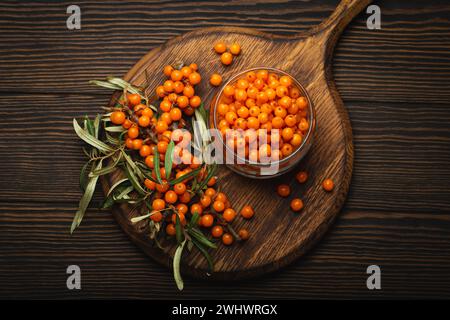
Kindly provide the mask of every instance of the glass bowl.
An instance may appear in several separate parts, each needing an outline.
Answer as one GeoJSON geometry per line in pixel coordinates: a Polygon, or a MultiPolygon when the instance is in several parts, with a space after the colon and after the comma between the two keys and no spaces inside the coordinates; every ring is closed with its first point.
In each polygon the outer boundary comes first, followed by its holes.
{"type": "Polygon", "coordinates": [[[219,130],[218,122],[219,118],[217,114],[217,108],[224,96],[223,90],[228,85],[233,85],[246,74],[251,71],[267,70],[269,73],[273,73],[279,76],[289,76],[292,80],[293,86],[298,88],[302,96],[306,98],[308,105],[306,108],[307,115],[306,115],[309,125],[300,145],[289,155],[278,160],[274,160],[267,162],[252,161],[245,157],[236,153],[234,149],[230,148],[225,142],[222,134],[217,134],[218,141],[214,142],[223,149],[223,154],[232,157],[233,161],[226,163],[229,168],[237,173],[250,178],[265,179],[281,175],[293,168],[303,159],[309,150],[313,142],[314,134],[316,126],[316,118],[314,106],[306,90],[298,80],[287,72],[278,69],[267,67],[259,67],[245,70],[235,75],[223,85],[213,99],[210,108],[210,115],[209,124],[210,128],[219,130]]]}

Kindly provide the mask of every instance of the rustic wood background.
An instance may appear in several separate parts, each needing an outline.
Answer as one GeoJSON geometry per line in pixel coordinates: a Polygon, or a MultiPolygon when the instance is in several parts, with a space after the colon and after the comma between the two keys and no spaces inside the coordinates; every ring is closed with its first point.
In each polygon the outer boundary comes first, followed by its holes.
{"type": "MultiPolygon", "coordinates": [[[[90,86],[87,80],[112,75],[121,76],[144,54],[172,37],[197,28],[221,25],[247,27],[283,35],[293,35],[319,23],[331,13],[338,1],[327,0],[278,2],[268,1],[135,2],[109,1],[76,2],[82,9],[82,30],[72,31],[66,29],[66,8],[71,2],[47,2],[1,1],[0,7],[0,148],[0,298],[359,298],[450,298],[450,4],[446,1],[376,1],[382,11],[382,30],[368,30],[365,25],[366,14],[362,14],[348,26],[336,48],[333,70],[337,87],[349,112],[353,127],[355,151],[354,175],[347,203],[334,226],[321,242],[303,258],[275,273],[253,280],[230,283],[214,283],[187,278],[184,292],[178,293],[171,272],[152,261],[129,240],[109,213],[93,209],[88,211],[81,226],[73,236],[69,236],[69,227],[79,200],[78,175],[84,160],[80,149],[82,145],[73,132],[70,119],[86,113],[93,115],[109,100],[109,93],[90,86]],[[66,290],[66,267],[71,264],[81,265],[82,273],[82,291],[66,290]],[[373,263],[382,268],[382,291],[369,291],[366,287],[366,267],[373,263]]],[[[100,201],[100,191],[94,201],[100,201]]]]}

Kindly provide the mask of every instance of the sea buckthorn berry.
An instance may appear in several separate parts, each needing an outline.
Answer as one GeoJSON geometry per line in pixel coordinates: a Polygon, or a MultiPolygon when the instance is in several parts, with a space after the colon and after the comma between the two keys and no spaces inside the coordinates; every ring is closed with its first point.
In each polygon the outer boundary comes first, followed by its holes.
{"type": "Polygon", "coordinates": [[[293,150],[293,148],[291,144],[286,143],[285,142],[281,148],[281,150],[283,157],[286,157],[292,154],[293,150]]]}
{"type": "Polygon", "coordinates": [[[166,90],[165,92],[164,86],[158,86],[155,91],[156,91],[156,95],[161,98],[163,98],[166,94],[166,90]]]}
{"type": "Polygon", "coordinates": [[[139,117],[138,122],[138,124],[142,127],[148,127],[150,124],[150,118],[147,116],[146,116],[142,115],[144,116],[139,117]]]}
{"type": "Polygon", "coordinates": [[[237,115],[242,118],[246,119],[249,115],[249,109],[247,107],[244,106],[240,107],[237,111],[237,115]]]}
{"type": "Polygon", "coordinates": [[[132,148],[135,150],[140,150],[140,148],[141,148],[143,144],[143,140],[141,139],[134,139],[132,143],[132,148]]]}
{"type": "Polygon", "coordinates": [[[176,235],[176,229],[174,224],[172,223],[168,224],[167,223],[166,229],[166,233],[167,235],[172,236],[176,235]]]}
{"type": "Polygon", "coordinates": [[[223,42],[217,42],[214,46],[214,48],[215,52],[220,54],[224,53],[227,49],[227,47],[225,43],[223,42]]]}
{"type": "Polygon", "coordinates": [[[172,81],[181,81],[183,79],[183,75],[181,71],[179,70],[173,70],[170,76],[172,81]]]}
{"type": "Polygon", "coordinates": [[[296,103],[300,110],[302,110],[306,108],[308,106],[308,102],[306,98],[304,97],[299,97],[296,101],[296,103]]]}
{"type": "Polygon", "coordinates": [[[214,238],[220,238],[223,234],[223,227],[219,225],[214,226],[211,230],[211,233],[214,238]]]}
{"type": "Polygon", "coordinates": [[[291,209],[296,212],[300,211],[302,209],[304,205],[302,200],[298,198],[296,198],[292,200],[290,204],[291,209]]]}
{"type": "Polygon", "coordinates": [[[229,49],[232,54],[235,55],[239,55],[241,51],[241,48],[239,44],[235,43],[231,45],[229,49]]]}
{"type": "Polygon", "coordinates": [[[199,73],[198,72],[194,72],[189,75],[189,81],[191,85],[196,85],[200,83],[201,81],[201,77],[199,73]]]}
{"type": "Polygon", "coordinates": [[[161,213],[161,212],[156,211],[155,213],[155,211],[151,213],[150,218],[152,220],[155,222],[160,222],[162,220],[163,216],[161,213]]]}
{"type": "Polygon", "coordinates": [[[141,96],[138,94],[128,94],[127,97],[129,105],[133,107],[141,103],[141,96]]]}
{"type": "Polygon", "coordinates": [[[240,213],[243,218],[248,219],[252,218],[254,214],[254,211],[252,207],[248,205],[242,208],[240,213]]]}
{"type": "Polygon", "coordinates": [[[167,93],[170,93],[174,91],[174,82],[171,80],[166,80],[163,84],[164,91],[167,93]]]}
{"type": "Polygon", "coordinates": [[[129,129],[133,124],[133,122],[128,119],[125,119],[125,120],[122,125],[123,128],[125,129],[129,129]]]}
{"type": "Polygon", "coordinates": [[[163,210],[165,207],[165,201],[162,199],[155,199],[154,201],[153,199],[152,206],[153,210],[158,211],[163,210]]]}
{"type": "Polygon", "coordinates": [[[156,184],[156,188],[158,192],[164,193],[169,189],[169,185],[167,181],[163,179],[161,184],[156,184]]]}
{"type": "Polygon", "coordinates": [[[234,240],[233,236],[231,234],[227,233],[225,233],[224,235],[223,233],[222,240],[223,244],[228,246],[232,244],[234,240]]]}
{"type": "Polygon", "coordinates": [[[296,98],[300,97],[301,93],[299,89],[295,87],[291,87],[289,90],[289,96],[293,99],[298,99],[296,98]]]}
{"type": "Polygon", "coordinates": [[[307,181],[308,177],[308,175],[306,171],[301,171],[296,174],[296,178],[299,183],[305,183],[307,181]]]}
{"type": "Polygon", "coordinates": [[[174,191],[170,190],[165,193],[165,197],[164,197],[166,202],[172,204],[173,204],[177,201],[178,197],[176,193],[174,191]]]}
{"type": "Polygon", "coordinates": [[[176,194],[181,195],[185,193],[187,188],[185,184],[182,182],[178,183],[174,185],[174,190],[176,194]]]}
{"type": "Polygon", "coordinates": [[[189,106],[187,107],[184,109],[183,108],[183,113],[188,116],[192,116],[195,112],[195,109],[193,107],[189,106]]]}
{"type": "Polygon", "coordinates": [[[186,214],[188,212],[188,208],[186,204],[182,203],[180,203],[176,206],[176,211],[177,209],[178,213],[186,214]]]}
{"type": "Polygon", "coordinates": [[[309,124],[307,120],[303,118],[303,119],[300,120],[298,127],[301,131],[305,131],[308,130],[309,126],[309,124]]]}
{"type": "Polygon", "coordinates": [[[282,131],[282,136],[285,141],[290,141],[292,139],[294,132],[291,127],[285,127],[282,131]]]}
{"type": "Polygon", "coordinates": [[[177,97],[177,101],[176,101],[179,108],[182,109],[186,108],[189,104],[189,98],[187,96],[183,95],[184,96],[179,96],[177,97]]]}
{"type": "Polygon", "coordinates": [[[297,133],[295,133],[290,141],[290,144],[294,147],[299,147],[301,144],[303,139],[301,135],[297,133]]]}
{"type": "Polygon", "coordinates": [[[282,86],[289,87],[292,85],[292,81],[291,77],[284,75],[279,78],[279,81],[282,86]]]}
{"type": "Polygon", "coordinates": [[[208,195],[203,195],[200,199],[200,201],[201,205],[205,208],[209,207],[212,201],[211,197],[207,196],[208,195]]]}
{"type": "Polygon", "coordinates": [[[201,102],[201,98],[198,96],[193,96],[190,100],[190,105],[192,108],[196,108],[200,106],[201,102]]]}
{"type": "Polygon", "coordinates": [[[168,65],[166,65],[163,70],[164,75],[167,75],[165,76],[170,77],[172,72],[173,70],[174,72],[174,68],[172,66],[168,65]]]}
{"type": "Polygon", "coordinates": [[[266,70],[260,70],[258,71],[257,71],[256,75],[258,79],[261,79],[265,81],[268,79],[268,71],[266,70]]]}
{"type": "Polygon", "coordinates": [[[206,214],[201,217],[201,225],[204,227],[208,228],[212,226],[214,222],[214,217],[210,214],[206,214]]]}
{"type": "Polygon", "coordinates": [[[168,129],[168,125],[167,122],[166,122],[162,120],[158,120],[155,127],[156,132],[161,134],[167,130],[168,129]]]}
{"type": "Polygon", "coordinates": [[[168,145],[167,141],[159,141],[157,144],[157,149],[160,154],[164,154],[166,152],[168,145]]]}
{"type": "Polygon", "coordinates": [[[247,89],[249,86],[249,82],[245,79],[241,78],[243,79],[239,79],[236,84],[236,87],[240,89],[247,89]]]}
{"type": "Polygon", "coordinates": [[[284,123],[284,122],[283,118],[279,117],[280,116],[277,116],[273,117],[273,118],[271,123],[273,128],[276,129],[281,129],[283,127],[284,123]]]}
{"type": "Polygon", "coordinates": [[[201,215],[203,212],[203,207],[198,203],[194,203],[193,205],[192,203],[190,210],[191,214],[193,214],[198,213],[196,214],[201,215]]]}
{"type": "Polygon", "coordinates": [[[150,155],[151,153],[151,147],[147,145],[143,145],[140,149],[139,152],[140,156],[144,157],[144,158],[150,155]]]}
{"type": "Polygon", "coordinates": [[[186,204],[190,202],[191,201],[191,197],[190,193],[186,191],[186,192],[181,195],[180,194],[179,201],[182,203],[186,204]]]}
{"type": "Polygon", "coordinates": [[[210,80],[210,84],[213,86],[219,86],[222,82],[222,76],[216,73],[215,73],[211,75],[210,80]]]}
{"type": "Polygon", "coordinates": [[[148,167],[153,169],[154,167],[154,157],[152,156],[147,156],[145,159],[145,163],[147,166],[148,167]]]}
{"type": "Polygon", "coordinates": [[[289,127],[294,127],[296,124],[296,118],[295,116],[290,114],[291,115],[287,115],[284,120],[286,125],[289,127]]]}
{"type": "Polygon", "coordinates": [[[188,78],[189,76],[193,71],[189,66],[183,66],[180,70],[184,78],[188,78]]]}
{"type": "Polygon", "coordinates": [[[258,129],[260,124],[258,118],[253,117],[249,117],[247,120],[247,124],[248,128],[253,129],[258,129]]]}
{"type": "Polygon", "coordinates": [[[244,102],[247,98],[247,94],[246,90],[238,88],[235,89],[234,97],[236,100],[240,102],[244,102]]]}
{"type": "Polygon", "coordinates": [[[110,115],[110,119],[112,123],[117,125],[121,125],[125,122],[126,118],[125,113],[121,111],[115,111],[110,115]]]}
{"type": "Polygon", "coordinates": [[[204,193],[205,195],[211,197],[209,198],[213,198],[215,196],[216,192],[213,188],[207,188],[204,193]]]}
{"type": "Polygon", "coordinates": [[[225,116],[225,120],[230,124],[234,124],[237,119],[237,116],[235,112],[234,112],[228,111],[230,112],[227,112],[225,116]]]}
{"type": "Polygon", "coordinates": [[[241,240],[245,240],[244,241],[248,239],[249,237],[249,232],[245,229],[240,229],[238,233],[239,236],[241,240]]]}
{"type": "Polygon", "coordinates": [[[216,200],[215,200],[213,204],[213,209],[217,212],[221,212],[225,209],[225,205],[224,202],[216,200]]]}
{"type": "Polygon", "coordinates": [[[194,96],[195,92],[195,90],[193,86],[191,85],[186,85],[183,90],[183,95],[187,97],[188,98],[190,98],[194,96]]]}
{"type": "Polygon", "coordinates": [[[217,106],[217,111],[220,115],[224,116],[229,110],[229,106],[227,104],[221,103],[217,106]]]}
{"type": "Polygon", "coordinates": [[[223,54],[222,52],[221,59],[220,57],[222,64],[226,65],[230,65],[231,64],[233,59],[233,55],[232,54],[228,52],[224,52],[223,54]]]}
{"type": "Polygon", "coordinates": [[[144,182],[145,186],[149,189],[151,190],[155,190],[156,184],[155,182],[151,180],[146,178],[144,182]]]}
{"type": "MultiPolygon", "coordinates": [[[[175,81],[177,82],[174,82],[174,91],[177,95],[178,94],[182,93],[184,89],[184,85],[183,82],[179,81],[175,81]]],[[[176,99],[176,98],[173,101],[173,103],[176,99]]]]}
{"type": "Polygon", "coordinates": [[[164,112],[169,112],[172,106],[172,103],[168,100],[165,100],[161,101],[159,108],[164,112]]]}
{"type": "Polygon", "coordinates": [[[223,92],[225,96],[230,97],[234,95],[235,91],[234,87],[230,85],[228,85],[224,87],[223,92]]]}
{"type": "Polygon", "coordinates": [[[256,79],[256,73],[253,71],[249,71],[248,73],[247,71],[246,78],[250,83],[253,83],[256,79]]]}
{"type": "Polygon", "coordinates": [[[289,196],[291,191],[289,185],[283,184],[282,184],[277,187],[277,192],[279,196],[283,197],[287,197],[289,196]]]}
{"type": "Polygon", "coordinates": [[[182,115],[181,110],[178,108],[173,108],[170,112],[170,116],[173,122],[174,121],[179,121],[181,119],[182,115]]]}
{"type": "Polygon", "coordinates": [[[152,109],[148,107],[146,107],[142,110],[142,114],[140,115],[149,117],[150,120],[153,116],[153,114],[154,114],[152,109]]]}
{"type": "Polygon", "coordinates": [[[287,96],[283,96],[278,102],[280,106],[281,106],[286,109],[290,107],[292,104],[292,100],[291,98],[287,96]]]}
{"type": "Polygon", "coordinates": [[[333,190],[334,188],[334,184],[333,180],[329,179],[325,179],[322,184],[324,190],[328,191],[329,192],[333,190]]]}
{"type": "Polygon", "coordinates": [[[217,181],[217,177],[215,176],[212,177],[208,180],[207,185],[209,187],[211,187],[215,185],[217,181]]]}
{"type": "Polygon", "coordinates": [[[198,69],[198,65],[196,63],[191,63],[189,66],[193,71],[197,71],[198,69]]]}
{"type": "MultiPolygon", "coordinates": [[[[276,91],[276,95],[281,98],[287,95],[288,94],[288,90],[286,86],[281,85],[277,87],[275,93],[276,91]]],[[[273,90],[272,88],[271,90],[273,90]]]]}

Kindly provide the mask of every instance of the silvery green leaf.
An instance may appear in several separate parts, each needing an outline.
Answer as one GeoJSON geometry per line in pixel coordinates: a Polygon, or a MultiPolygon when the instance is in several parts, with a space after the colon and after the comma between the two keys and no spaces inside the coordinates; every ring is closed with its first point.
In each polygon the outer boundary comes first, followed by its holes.
{"type": "Polygon", "coordinates": [[[105,130],[109,132],[122,132],[126,130],[127,129],[125,129],[121,126],[108,126],[110,127],[105,127],[105,130]]]}
{"type": "Polygon", "coordinates": [[[97,149],[105,153],[108,153],[113,151],[113,149],[109,146],[103,142],[97,139],[93,136],[91,135],[80,127],[76,119],[73,119],[73,124],[75,131],[80,138],[87,143],[97,149]]]}
{"type": "MultiPolygon", "coordinates": [[[[70,233],[72,234],[75,229],[79,226],[82,220],[86,210],[92,198],[97,183],[98,177],[99,176],[97,176],[90,179],[86,187],[86,189],[79,203],[79,207],[77,212],[76,213],[71,226],[70,233]]],[[[102,167],[102,161],[100,160],[95,168],[96,171],[102,167]]]]}
{"type": "Polygon", "coordinates": [[[107,194],[107,197],[111,195],[111,194],[118,186],[127,181],[129,180],[126,178],[122,178],[124,179],[121,179],[114,183],[110,188],[107,194]]]}
{"type": "Polygon", "coordinates": [[[171,174],[172,169],[173,159],[174,142],[175,141],[171,140],[167,147],[165,155],[165,170],[167,179],[169,179],[171,174]]]}
{"type": "Polygon", "coordinates": [[[133,170],[128,163],[127,163],[125,167],[125,172],[127,176],[134,188],[139,194],[144,195],[146,194],[146,191],[142,188],[141,184],[136,176],[133,171],[133,170]]]}
{"type": "Polygon", "coordinates": [[[183,290],[184,285],[180,272],[180,265],[182,253],[186,242],[186,240],[185,239],[177,248],[174,256],[173,263],[173,272],[175,281],[177,286],[180,291],[183,290]]]}
{"type": "Polygon", "coordinates": [[[160,171],[160,157],[159,153],[157,149],[155,149],[154,158],[154,170],[157,180],[158,183],[161,184],[162,184],[162,181],[160,171]]]}
{"type": "Polygon", "coordinates": [[[117,169],[117,164],[120,162],[121,158],[121,153],[119,153],[119,154],[109,166],[102,168],[98,170],[93,170],[95,171],[90,172],[89,177],[91,178],[95,176],[99,176],[111,173],[117,169]]]}
{"type": "Polygon", "coordinates": [[[98,139],[99,137],[100,123],[101,115],[99,114],[98,113],[93,123],[94,133],[94,137],[98,139]]]}
{"type": "Polygon", "coordinates": [[[144,180],[144,176],[142,172],[131,158],[127,155],[125,151],[122,150],[122,155],[126,161],[129,166],[131,167],[133,172],[137,175],[139,179],[144,180]]]}

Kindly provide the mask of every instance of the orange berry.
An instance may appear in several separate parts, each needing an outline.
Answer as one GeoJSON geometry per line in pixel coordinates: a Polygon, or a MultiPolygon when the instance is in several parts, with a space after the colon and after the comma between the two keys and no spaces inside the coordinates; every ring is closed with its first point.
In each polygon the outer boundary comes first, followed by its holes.
{"type": "Polygon", "coordinates": [[[226,65],[230,65],[231,64],[233,59],[233,55],[232,54],[228,52],[224,52],[223,54],[222,52],[221,59],[220,57],[222,64],[226,65]]]}
{"type": "Polygon", "coordinates": [[[176,206],[176,211],[177,209],[178,213],[186,214],[188,212],[188,208],[186,204],[182,203],[180,203],[176,206]]]}
{"type": "Polygon", "coordinates": [[[301,135],[297,133],[295,133],[290,141],[290,144],[294,147],[299,147],[301,145],[302,141],[302,139],[303,139],[301,135]]]}
{"type": "Polygon", "coordinates": [[[329,179],[325,179],[322,184],[322,185],[324,189],[325,190],[329,192],[333,190],[334,188],[334,184],[333,180],[329,179]]]}
{"type": "Polygon", "coordinates": [[[158,86],[156,89],[156,95],[161,98],[165,96],[166,94],[164,87],[165,86],[158,86]]]}
{"type": "Polygon", "coordinates": [[[172,72],[173,70],[174,72],[174,68],[172,66],[168,65],[166,65],[163,70],[164,75],[167,75],[165,76],[170,77],[172,72]]]}
{"type": "Polygon", "coordinates": [[[254,211],[252,207],[248,205],[242,208],[240,214],[241,212],[242,217],[246,218],[244,219],[249,219],[253,217],[254,213],[254,211]]]}
{"type": "Polygon", "coordinates": [[[179,108],[183,109],[187,107],[189,104],[189,98],[187,96],[183,95],[184,96],[178,96],[177,101],[176,101],[179,108]]]}
{"type": "Polygon", "coordinates": [[[249,237],[249,233],[246,229],[242,229],[240,230],[239,230],[238,234],[242,241],[243,240],[247,240],[249,237]]]}
{"type": "Polygon", "coordinates": [[[157,142],[157,149],[160,154],[165,154],[165,153],[167,149],[168,145],[167,141],[162,141],[164,140],[157,142]]]}
{"type": "Polygon", "coordinates": [[[285,141],[290,141],[292,138],[294,133],[292,129],[293,128],[287,127],[285,127],[282,131],[282,136],[285,141]]]}
{"type": "Polygon", "coordinates": [[[300,211],[302,209],[304,205],[302,200],[298,198],[296,198],[292,200],[290,204],[291,209],[296,212],[300,211]]]}
{"type": "Polygon", "coordinates": [[[268,79],[268,71],[266,70],[260,70],[258,71],[257,71],[256,75],[258,79],[261,79],[265,81],[268,79]]]}
{"type": "Polygon", "coordinates": [[[279,79],[280,84],[286,87],[288,87],[292,85],[292,80],[289,76],[283,75],[285,76],[281,76],[279,79]]]}
{"type": "Polygon", "coordinates": [[[141,103],[141,96],[138,94],[128,94],[127,97],[129,105],[133,107],[141,103]]]}
{"type": "Polygon", "coordinates": [[[145,163],[148,167],[153,169],[154,167],[154,157],[152,156],[147,156],[145,159],[145,163]]]}
{"type": "Polygon", "coordinates": [[[207,188],[204,193],[205,195],[211,197],[209,198],[213,198],[215,196],[216,192],[213,188],[207,188]]]}
{"type": "Polygon", "coordinates": [[[151,153],[151,147],[147,145],[144,145],[141,147],[139,152],[141,156],[145,158],[146,157],[150,155],[151,153]]]}
{"type": "Polygon", "coordinates": [[[309,124],[307,120],[303,118],[304,119],[301,119],[299,124],[298,127],[301,131],[307,131],[309,127],[309,124]]]}
{"type": "Polygon", "coordinates": [[[214,217],[210,214],[206,214],[202,216],[200,222],[203,227],[207,227],[207,228],[212,226],[214,222],[214,217]]]}
{"type": "Polygon", "coordinates": [[[185,192],[181,195],[180,195],[179,199],[181,203],[185,203],[185,204],[190,202],[191,201],[191,197],[190,193],[186,191],[187,192],[185,192]]]}
{"type": "Polygon", "coordinates": [[[165,132],[168,128],[168,126],[167,122],[166,122],[162,120],[158,120],[155,127],[156,132],[161,134],[165,132]]]}
{"type": "Polygon", "coordinates": [[[125,122],[126,118],[126,116],[124,112],[120,111],[115,111],[110,115],[110,119],[112,123],[117,125],[121,125],[125,122]]]}
{"type": "Polygon", "coordinates": [[[214,238],[218,238],[222,236],[223,234],[223,227],[219,225],[214,226],[211,230],[211,233],[214,238]]]}
{"type": "Polygon", "coordinates": [[[174,185],[174,190],[176,194],[181,195],[185,193],[187,188],[186,189],[186,185],[182,182],[178,183],[174,185]]]}
{"type": "Polygon", "coordinates": [[[213,205],[213,209],[217,212],[221,212],[225,209],[225,205],[224,202],[216,200],[217,201],[214,201],[213,205]]]}
{"type": "Polygon", "coordinates": [[[183,75],[181,71],[179,70],[173,70],[170,76],[172,81],[181,81],[183,79],[183,75]]]}
{"type": "Polygon", "coordinates": [[[306,98],[302,96],[303,97],[299,97],[296,101],[296,103],[299,108],[299,109],[303,110],[304,109],[308,106],[308,102],[306,98]]]}
{"type": "Polygon", "coordinates": [[[152,206],[153,210],[158,211],[163,210],[165,207],[165,201],[162,199],[155,199],[154,201],[153,199],[152,206]]]}
{"type": "Polygon", "coordinates": [[[282,147],[281,148],[282,155],[285,157],[289,156],[291,153],[292,155],[293,149],[292,145],[288,143],[284,143],[282,147]]]}
{"type": "Polygon", "coordinates": [[[134,139],[132,143],[132,149],[137,150],[138,150],[142,147],[143,143],[143,140],[141,139],[134,139]]]}
{"type": "Polygon", "coordinates": [[[197,71],[198,69],[198,65],[196,63],[191,63],[189,66],[193,71],[197,71]]]}
{"type": "Polygon", "coordinates": [[[215,198],[216,201],[221,201],[225,203],[228,200],[226,195],[222,192],[218,192],[215,198]]]}
{"type": "Polygon", "coordinates": [[[211,177],[207,183],[207,186],[210,187],[214,186],[216,183],[217,179],[218,178],[214,176],[212,177],[211,177]]]}
{"type": "Polygon", "coordinates": [[[191,205],[191,209],[190,210],[191,214],[193,214],[198,213],[196,214],[201,215],[203,212],[203,208],[200,203],[195,203],[191,205]]]}
{"type": "Polygon", "coordinates": [[[305,183],[307,181],[308,177],[308,175],[306,171],[301,171],[296,174],[296,178],[299,183],[305,183]]]}
{"type": "Polygon", "coordinates": [[[221,54],[225,52],[227,48],[225,43],[223,42],[217,42],[214,46],[214,48],[215,52],[221,54]]]}
{"type": "Polygon", "coordinates": [[[289,185],[283,184],[282,184],[277,187],[277,193],[282,197],[288,197],[291,191],[289,185]]]}
{"type": "Polygon", "coordinates": [[[189,76],[193,71],[189,66],[185,66],[180,69],[180,70],[184,78],[188,78],[189,76]]]}
{"type": "Polygon", "coordinates": [[[199,73],[198,72],[194,72],[189,75],[189,81],[191,85],[196,85],[200,83],[201,81],[201,77],[199,73]]]}
{"type": "Polygon", "coordinates": [[[122,125],[124,129],[129,129],[133,124],[133,122],[128,119],[125,119],[125,120],[122,125]]]}
{"type": "Polygon", "coordinates": [[[161,213],[162,212],[152,212],[151,216],[150,214],[150,219],[154,221],[155,222],[160,222],[162,220],[163,216],[161,213]]]}
{"type": "Polygon", "coordinates": [[[290,107],[292,104],[292,99],[288,96],[283,96],[278,102],[280,106],[281,106],[286,109],[290,107]]]}
{"type": "Polygon", "coordinates": [[[186,85],[183,90],[183,95],[187,97],[188,98],[190,98],[194,96],[195,92],[195,90],[192,85],[186,85]]]}
{"type": "Polygon", "coordinates": [[[165,197],[164,197],[166,202],[172,204],[176,202],[178,198],[177,194],[174,191],[170,190],[165,193],[165,197]]]}
{"type": "Polygon", "coordinates": [[[181,110],[178,108],[173,108],[170,112],[170,116],[172,121],[179,121],[181,119],[182,115],[181,110]]]}
{"type": "MultiPolygon", "coordinates": [[[[183,82],[179,81],[176,81],[174,84],[174,91],[177,95],[178,94],[182,93],[184,89],[184,85],[183,82]]],[[[174,101],[176,100],[175,98],[174,101]]]]}
{"type": "Polygon", "coordinates": [[[249,71],[248,73],[247,71],[246,78],[250,83],[253,83],[256,79],[256,73],[253,71],[249,71]]]}
{"type": "Polygon", "coordinates": [[[220,75],[216,73],[215,73],[211,75],[210,80],[210,84],[213,86],[218,86],[222,83],[222,79],[221,75],[220,75]]]}
{"type": "Polygon", "coordinates": [[[174,91],[174,82],[171,80],[167,80],[163,83],[163,87],[165,92],[169,93],[174,91]]]}
{"type": "Polygon", "coordinates": [[[217,106],[217,111],[220,115],[224,116],[229,110],[229,106],[227,104],[221,103],[217,106]]]}
{"type": "Polygon", "coordinates": [[[234,55],[239,55],[241,51],[241,48],[239,44],[235,43],[230,46],[230,52],[234,55]]]}
{"type": "Polygon", "coordinates": [[[226,234],[223,234],[222,239],[223,244],[227,245],[227,246],[232,244],[234,240],[234,239],[232,235],[228,233],[224,233],[226,234]]]}
{"type": "Polygon", "coordinates": [[[167,235],[172,236],[176,235],[176,229],[174,224],[172,223],[168,224],[167,223],[166,229],[166,233],[167,235]]]}
{"type": "Polygon", "coordinates": [[[204,208],[206,208],[210,205],[212,201],[211,197],[207,196],[208,195],[204,195],[200,198],[200,202],[204,208]]]}
{"type": "Polygon", "coordinates": [[[169,185],[166,180],[162,180],[162,184],[157,184],[156,187],[157,191],[162,192],[160,193],[164,193],[169,189],[169,185]]]}
{"type": "Polygon", "coordinates": [[[234,95],[235,91],[234,87],[230,85],[226,85],[228,86],[225,86],[223,90],[223,94],[228,97],[230,97],[234,95]]]}
{"type": "Polygon", "coordinates": [[[226,222],[230,222],[233,221],[236,216],[236,214],[235,210],[231,208],[227,208],[223,213],[223,218],[226,222]]]}
{"type": "Polygon", "coordinates": [[[179,219],[181,225],[185,225],[186,223],[185,215],[179,212],[177,213],[179,214],[173,213],[175,214],[172,214],[171,220],[174,225],[176,225],[177,215],[179,219]]]}
{"type": "Polygon", "coordinates": [[[140,115],[149,117],[150,120],[152,118],[154,113],[153,114],[153,110],[147,107],[142,110],[142,114],[140,115]]]}
{"type": "Polygon", "coordinates": [[[201,102],[201,98],[198,96],[194,96],[190,99],[189,103],[192,108],[196,108],[200,106],[201,102]]]}
{"type": "Polygon", "coordinates": [[[146,178],[144,182],[145,186],[149,189],[151,190],[155,190],[156,184],[155,182],[151,180],[146,178]]]}
{"type": "Polygon", "coordinates": [[[246,90],[237,88],[235,91],[234,96],[236,100],[242,102],[246,100],[247,98],[247,94],[246,90]]]}
{"type": "Polygon", "coordinates": [[[139,117],[138,122],[138,124],[142,127],[148,127],[150,124],[150,118],[147,116],[146,116],[142,115],[144,116],[139,117]]]}

